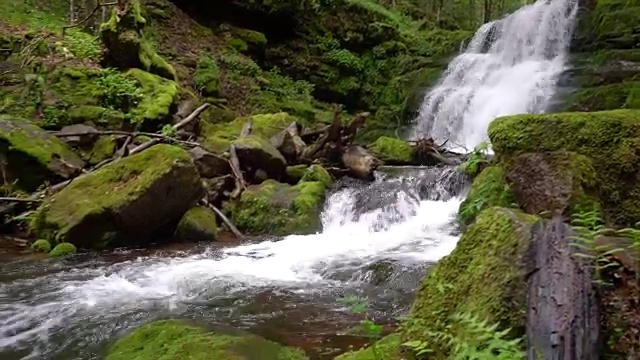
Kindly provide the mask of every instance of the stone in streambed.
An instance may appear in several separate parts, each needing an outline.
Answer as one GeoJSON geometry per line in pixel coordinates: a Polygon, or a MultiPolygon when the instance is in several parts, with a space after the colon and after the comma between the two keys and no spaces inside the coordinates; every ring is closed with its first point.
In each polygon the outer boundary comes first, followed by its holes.
{"type": "Polygon", "coordinates": [[[374,171],[380,164],[380,160],[378,159],[361,146],[355,145],[351,145],[346,149],[342,155],[342,161],[345,166],[349,170],[349,174],[353,177],[370,181],[374,180],[374,171]]]}
{"type": "Polygon", "coordinates": [[[4,176],[11,182],[16,181],[16,187],[32,192],[46,181],[54,183],[73,177],[84,165],[82,159],[75,153],[61,140],[23,119],[7,116],[0,116],[0,157],[6,164],[4,176]]]}
{"type": "Polygon", "coordinates": [[[270,142],[259,136],[248,136],[243,138],[238,139],[233,142],[242,170],[253,173],[258,170],[262,170],[266,172],[269,177],[275,179],[280,179],[285,173],[287,164],[285,159],[282,155],[270,142]]]}
{"type": "Polygon", "coordinates": [[[101,248],[115,245],[146,242],[153,232],[179,219],[184,213],[202,197],[204,193],[201,180],[186,151],[174,146],[161,144],[152,147],[140,153],[116,161],[90,174],[77,178],[62,190],[45,201],[38,210],[38,215],[31,224],[32,230],[43,238],[54,238],[58,241],[70,242],[81,248],[101,248]]]}
{"type": "Polygon", "coordinates": [[[197,206],[190,209],[184,214],[177,227],[175,237],[181,240],[196,241],[215,240],[217,235],[217,226],[215,213],[207,207],[201,206],[197,206]]]}
{"type": "Polygon", "coordinates": [[[228,160],[218,155],[213,154],[199,147],[195,147],[189,152],[200,175],[204,178],[208,179],[232,173],[230,167],[228,160]]]}
{"type": "Polygon", "coordinates": [[[285,347],[257,336],[236,330],[230,331],[212,331],[177,320],[165,320],[151,323],[138,328],[116,342],[111,348],[107,356],[106,360],[140,360],[181,359],[202,360],[206,359],[227,360],[246,360],[251,359],[274,360],[303,360],[308,359],[301,350],[285,347]]]}

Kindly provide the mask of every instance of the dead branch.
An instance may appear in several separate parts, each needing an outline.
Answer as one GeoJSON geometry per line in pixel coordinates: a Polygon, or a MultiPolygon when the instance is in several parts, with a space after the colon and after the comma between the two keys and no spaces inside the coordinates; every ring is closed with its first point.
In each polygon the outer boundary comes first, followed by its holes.
{"type": "Polygon", "coordinates": [[[7,197],[0,197],[0,202],[24,202],[31,203],[38,202],[42,202],[42,200],[41,199],[29,198],[25,198],[7,197]]]}
{"type": "Polygon", "coordinates": [[[118,2],[104,3],[102,3],[98,2],[93,10],[82,20],[76,23],[69,25],[63,26],[62,30],[62,34],[64,37],[66,30],[67,29],[77,27],[88,21],[101,7],[105,7],[118,5],[118,2]]]}
{"type": "Polygon", "coordinates": [[[169,136],[161,134],[144,132],[131,132],[116,130],[108,130],[106,131],[91,131],[70,133],[56,132],[50,132],[54,135],[61,138],[77,136],[94,135],[119,135],[136,138],[137,137],[144,136],[176,143],[179,144],[192,147],[201,146],[199,143],[187,141],[179,140],[169,136]]]}
{"type": "Polygon", "coordinates": [[[243,235],[231,221],[226,217],[222,211],[212,204],[208,202],[207,198],[203,199],[204,204],[207,206],[219,216],[222,221],[229,229],[238,239],[243,239],[244,237],[243,235]]]}

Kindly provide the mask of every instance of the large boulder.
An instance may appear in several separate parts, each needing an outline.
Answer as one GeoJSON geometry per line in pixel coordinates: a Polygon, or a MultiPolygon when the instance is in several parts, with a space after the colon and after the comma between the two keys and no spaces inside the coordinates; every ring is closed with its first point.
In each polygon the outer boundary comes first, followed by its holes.
{"type": "Polygon", "coordinates": [[[286,171],[287,163],[285,159],[279,151],[268,141],[258,136],[252,135],[238,139],[233,142],[240,164],[241,168],[249,173],[254,173],[258,170],[263,170],[270,178],[277,179],[282,178],[286,171]]]}
{"type": "Polygon", "coordinates": [[[288,348],[260,337],[235,330],[211,331],[185,322],[174,320],[165,320],[151,323],[138,328],[116,342],[111,348],[106,358],[108,360],[138,360],[183,359],[187,360],[206,359],[233,360],[260,359],[267,360],[303,360],[308,359],[301,350],[288,348]]]}
{"type": "Polygon", "coordinates": [[[52,196],[42,204],[32,224],[33,230],[43,238],[54,238],[58,241],[69,242],[84,248],[98,248],[135,242],[145,242],[153,232],[173,222],[178,221],[183,214],[203,196],[204,191],[197,171],[186,152],[178,147],[162,144],[152,147],[142,152],[114,162],[92,173],[79,177],[58,193],[52,196]]]}
{"type": "Polygon", "coordinates": [[[175,235],[179,240],[196,241],[215,240],[217,235],[217,228],[216,215],[210,208],[202,206],[197,206],[188,210],[181,219],[177,227],[175,235]]]}
{"type": "Polygon", "coordinates": [[[565,113],[530,115],[519,115],[499,118],[493,121],[489,128],[489,136],[498,161],[506,165],[522,154],[533,153],[541,154],[563,150],[584,156],[592,162],[594,173],[593,187],[608,220],[621,225],[632,225],[640,220],[640,193],[637,186],[640,176],[640,110],[615,110],[589,113],[565,113]]]}
{"type": "Polygon", "coordinates": [[[417,294],[408,320],[403,327],[402,334],[404,340],[418,340],[426,342],[436,355],[434,358],[448,358],[451,344],[436,334],[447,334],[452,329],[459,325],[456,319],[460,316],[471,316],[483,320],[487,320],[489,324],[500,324],[500,330],[511,328],[511,335],[518,336],[523,334],[526,320],[526,297],[527,289],[525,266],[525,256],[532,237],[532,227],[539,218],[514,210],[496,207],[491,207],[481,212],[474,223],[465,232],[452,253],[438,262],[426,276],[417,294]]]}
{"type": "Polygon", "coordinates": [[[28,191],[32,191],[47,181],[54,183],[70,178],[78,174],[84,163],[79,156],[72,151],[63,141],[23,119],[6,116],[0,116],[0,161],[6,163],[4,175],[10,183],[16,181],[16,186],[28,191]]]}
{"type": "Polygon", "coordinates": [[[242,194],[238,202],[227,204],[227,210],[231,213],[234,224],[242,231],[248,234],[268,234],[273,235],[308,234],[317,231],[320,225],[318,216],[323,204],[327,187],[323,182],[317,181],[306,182],[302,181],[293,186],[271,180],[267,180],[261,184],[249,186],[242,194]]]}

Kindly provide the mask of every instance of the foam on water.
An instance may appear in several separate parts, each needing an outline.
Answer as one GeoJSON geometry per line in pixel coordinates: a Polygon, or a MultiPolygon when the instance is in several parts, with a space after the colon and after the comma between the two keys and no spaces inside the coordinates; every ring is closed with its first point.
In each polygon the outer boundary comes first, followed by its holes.
{"type": "Polygon", "coordinates": [[[426,94],[413,130],[413,137],[431,136],[439,142],[449,141],[449,145],[471,149],[487,139],[487,127],[498,116],[526,113],[540,113],[546,111],[556,91],[556,86],[559,76],[564,71],[579,0],[538,0],[533,4],[525,6],[507,17],[484,25],[478,30],[465,51],[452,60],[440,81],[426,94]]]}

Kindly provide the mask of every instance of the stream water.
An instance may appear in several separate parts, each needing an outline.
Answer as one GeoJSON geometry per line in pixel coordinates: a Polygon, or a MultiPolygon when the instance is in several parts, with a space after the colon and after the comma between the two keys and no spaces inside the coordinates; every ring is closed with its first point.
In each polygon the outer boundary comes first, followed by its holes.
{"type": "MultiPolygon", "coordinates": [[[[237,247],[222,243],[155,250],[129,250],[104,254],[83,254],[60,260],[17,260],[0,262],[0,358],[4,360],[23,359],[101,359],[109,345],[117,338],[136,326],[161,318],[186,318],[204,324],[245,329],[287,345],[302,347],[315,359],[328,359],[364,341],[348,331],[361,320],[342,306],[338,299],[349,294],[366,298],[371,306],[369,315],[378,322],[392,326],[397,317],[406,313],[418,286],[429,266],[453,250],[459,235],[456,213],[466,188],[465,178],[450,167],[406,169],[391,173],[379,173],[374,183],[342,182],[328,196],[322,216],[322,229],[318,234],[269,239],[262,238],[237,247]]],[[[507,17],[480,28],[464,53],[454,59],[438,84],[427,93],[413,133],[414,137],[427,135],[471,148],[485,139],[488,124],[498,115],[545,111],[555,93],[557,78],[563,69],[578,0],[539,0],[507,17]]]]}

